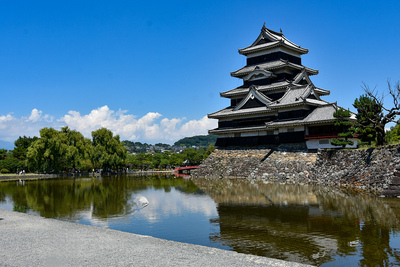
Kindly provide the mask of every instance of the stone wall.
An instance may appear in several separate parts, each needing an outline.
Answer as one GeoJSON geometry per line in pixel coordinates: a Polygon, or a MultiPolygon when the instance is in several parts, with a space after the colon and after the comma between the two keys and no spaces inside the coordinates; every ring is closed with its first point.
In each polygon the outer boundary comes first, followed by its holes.
{"type": "Polygon", "coordinates": [[[313,165],[310,174],[311,180],[326,184],[337,186],[345,186],[369,190],[387,196],[400,196],[400,145],[388,146],[375,148],[352,150],[322,150],[318,152],[317,161],[313,165]]]}
{"type": "Polygon", "coordinates": [[[217,149],[202,163],[198,169],[192,172],[192,177],[221,178],[243,178],[255,180],[295,183],[312,183],[328,185],[338,187],[348,187],[357,188],[388,196],[400,196],[400,145],[367,149],[349,150],[319,150],[316,154],[303,151],[293,151],[286,149],[217,149]]]}
{"type": "Polygon", "coordinates": [[[316,160],[317,153],[310,153],[295,151],[285,151],[273,149],[216,149],[199,167],[198,169],[192,172],[192,176],[197,177],[206,177],[213,178],[217,177],[232,178],[243,178],[260,180],[279,181],[283,182],[308,180],[309,172],[313,164],[316,160]]]}

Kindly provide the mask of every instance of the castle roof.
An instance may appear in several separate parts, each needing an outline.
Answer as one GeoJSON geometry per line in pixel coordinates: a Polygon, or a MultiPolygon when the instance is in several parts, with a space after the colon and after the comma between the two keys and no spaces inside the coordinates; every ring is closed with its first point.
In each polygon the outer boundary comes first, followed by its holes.
{"type": "Polygon", "coordinates": [[[279,99],[273,102],[269,107],[273,109],[307,104],[310,105],[324,105],[328,103],[328,102],[319,99],[319,95],[314,93],[314,85],[305,85],[307,86],[295,87],[289,87],[283,96],[279,99]],[[310,95],[315,95],[313,96],[317,99],[309,98],[310,95]]]}
{"type": "Polygon", "coordinates": [[[243,127],[232,128],[226,129],[213,129],[208,131],[210,135],[211,134],[222,134],[226,133],[245,132],[255,132],[262,131],[267,129],[267,126],[265,125],[261,126],[257,126],[243,127]]]}
{"type": "MultiPolygon", "coordinates": [[[[272,91],[281,89],[285,89],[290,83],[289,81],[285,80],[286,81],[281,81],[274,83],[266,85],[254,85],[257,89],[259,91],[263,92],[268,91],[272,91]]],[[[249,91],[249,87],[244,86],[240,86],[240,87],[235,88],[225,92],[220,93],[221,98],[222,97],[230,97],[242,95],[246,95],[249,91]]]]}
{"type": "MultiPolygon", "coordinates": [[[[283,127],[287,127],[305,125],[320,124],[327,123],[331,123],[336,119],[333,115],[338,107],[335,103],[326,103],[323,105],[321,105],[315,108],[309,115],[302,119],[298,120],[282,120],[280,121],[276,120],[271,122],[267,122],[266,125],[268,129],[271,129],[283,127]]],[[[351,113],[350,120],[356,120],[355,114],[351,113]]]]}
{"type": "Polygon", "coordinates": [[[262,107],[249,108],[245,109],[241,109],[235,110],[235,107],[228,107],[219,111],[209,114],[208,113],[208,118],[216,118],[214,119],[220,118],[233,117],[240,116],[262,114],[271,113],[275,113],[277,112],[271,109],[266,106],[262,106],[262,107]]]}
{"type": "Polygon", "coordinates": [[[221,118],[267,113],[274,113],[274,110],[298,106],[316,106],[329,104],[328,102],[321,100],[313,85],[291,85],[287,86],[286,92],[280,99],[273,101],[269,98],[261,93],[260,94],[259,86],[252,85],[248,90],[246,97],[235,107],[229,107],[219,111],[212,113],[207,116],[210,118],[221,118]],[[243,108],[244,105],[252,99],[257,99],[263,106],[248,108],[243,108]]]}
{"type": "Polygon", "coordinates": [[[281,46],[294,51],[300,54],[304,54],[308,53],[308,49],[303,48],[287,39],[282,32],[278,33],[265,27],[265,22],[262,28],[261,32],[255,41],[249,46],[242,49],[239,49],[239,53],[243,55],[247,55],[249,54],[271,49],[277,47],[281,46]]]}
{"type": "Polygon", "coordinates": [[[301,70],[305,69],[308,75],[314,75],[318,74],[318,70],[316,70],[300,65],[288,61],[286,60],[280,59],[278,60],[264,63],[255,65],[247,66],[233,72],[231,72],[231,76],[239,78],[241,78],[252,72],[257,70],[261,70],[268,71],[275,70],[287,67],[299,70],[301,70]]]}

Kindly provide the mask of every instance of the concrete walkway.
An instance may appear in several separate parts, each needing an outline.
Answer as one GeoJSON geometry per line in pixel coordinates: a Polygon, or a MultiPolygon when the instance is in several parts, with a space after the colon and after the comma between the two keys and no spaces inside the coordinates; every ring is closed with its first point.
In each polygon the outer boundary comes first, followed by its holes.
{"type": "Polygon", "coordinates": [[[14,212],[0,209],[0,266],[306,266],[301,264],[262,257],[249,255],[196,245],[181,243],[96,227],[83,225],[14,212]]]}

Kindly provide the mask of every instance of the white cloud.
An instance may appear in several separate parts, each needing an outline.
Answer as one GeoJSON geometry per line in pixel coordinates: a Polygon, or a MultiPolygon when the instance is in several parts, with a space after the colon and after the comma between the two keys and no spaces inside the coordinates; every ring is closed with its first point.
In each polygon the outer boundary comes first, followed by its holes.
{"type": "Polygon", "coordinates": [[[14,113],[8,113],[10,114],[0,116],[0,140],[9,142],[13,142],[20,136],[24,135],[33,137],[39,135],[39,130],[45,127],[58,127],[57,123],[53,123],[53,117],[47,114],[42,117],[42,111],[35,109],[33,109],[29,117],[24,117],[18,118],[12,115],[14,113]]]}
{"type": "Polygon", "coordinates": [[[42,111],[35,109],[33,109],[30,116],[28,120],[32,121],[33,122],[38,122],[36,121],[40,120],[42,112],[42,111]]]}
{"type": "Polygon", "coordinates": [[[150,112],[140,118],[123,110],[113,111],[107,105],[93,110],[88,114],[82,114],[78,111],[71,111],[56,120],[50,114],[45,114],[40,110],[34,108],[29,116],[18,118],[10,114],[0,116],[0,140],[9,141],[15,141],[18,137],[23,135],[32,136],[38,136],[40,128],[47,127],[52,127],[58,129],[65,125],[80,132],[87,137],[91,138],[91,132],[102,127],[109,129],[115,134],[119,134],[122,140],[128,140],[153,143],[161,142],[168,143],[174,142],[184,137],[198,135],[206,135],[208,130],[217,127],[217,121],[209,119],[205,116],[198,120],[193,120],[187,121],[186,117],[178,118],[163,118],[162,114],[155,112],[150,112]]]}

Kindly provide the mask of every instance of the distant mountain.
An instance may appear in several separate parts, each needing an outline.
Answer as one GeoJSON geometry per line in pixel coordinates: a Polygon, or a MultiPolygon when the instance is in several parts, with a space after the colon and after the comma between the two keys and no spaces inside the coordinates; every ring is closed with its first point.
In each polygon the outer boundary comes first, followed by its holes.
{"type": "Polygon", "coordinates": [[[182,139],[181,139],[174,143],[174,146],[200,146],[207,147],[211,144],[213,144],[214,145],[217,139],[217,136],[215,135],[198,135],[200,136],[186,137],[182,139]]]}
{"type": "Polygon", "coordinates": [[[216,135],[199,135],[201,136],[186,137],[177,141],[171,146],[167,144],[159,143],[153,145],[145,143],[137,142],[127,140],[121,141],[127,148],[130,153],[134,153],[159,152],[165,150],[171,150],[172,152],[181,150],[180,146],[181,147],[190,147],[194,146],[198,148],[201,147],[207,147],[212,144],[214,145],[216,141],[217,137],[216,135]]]}

